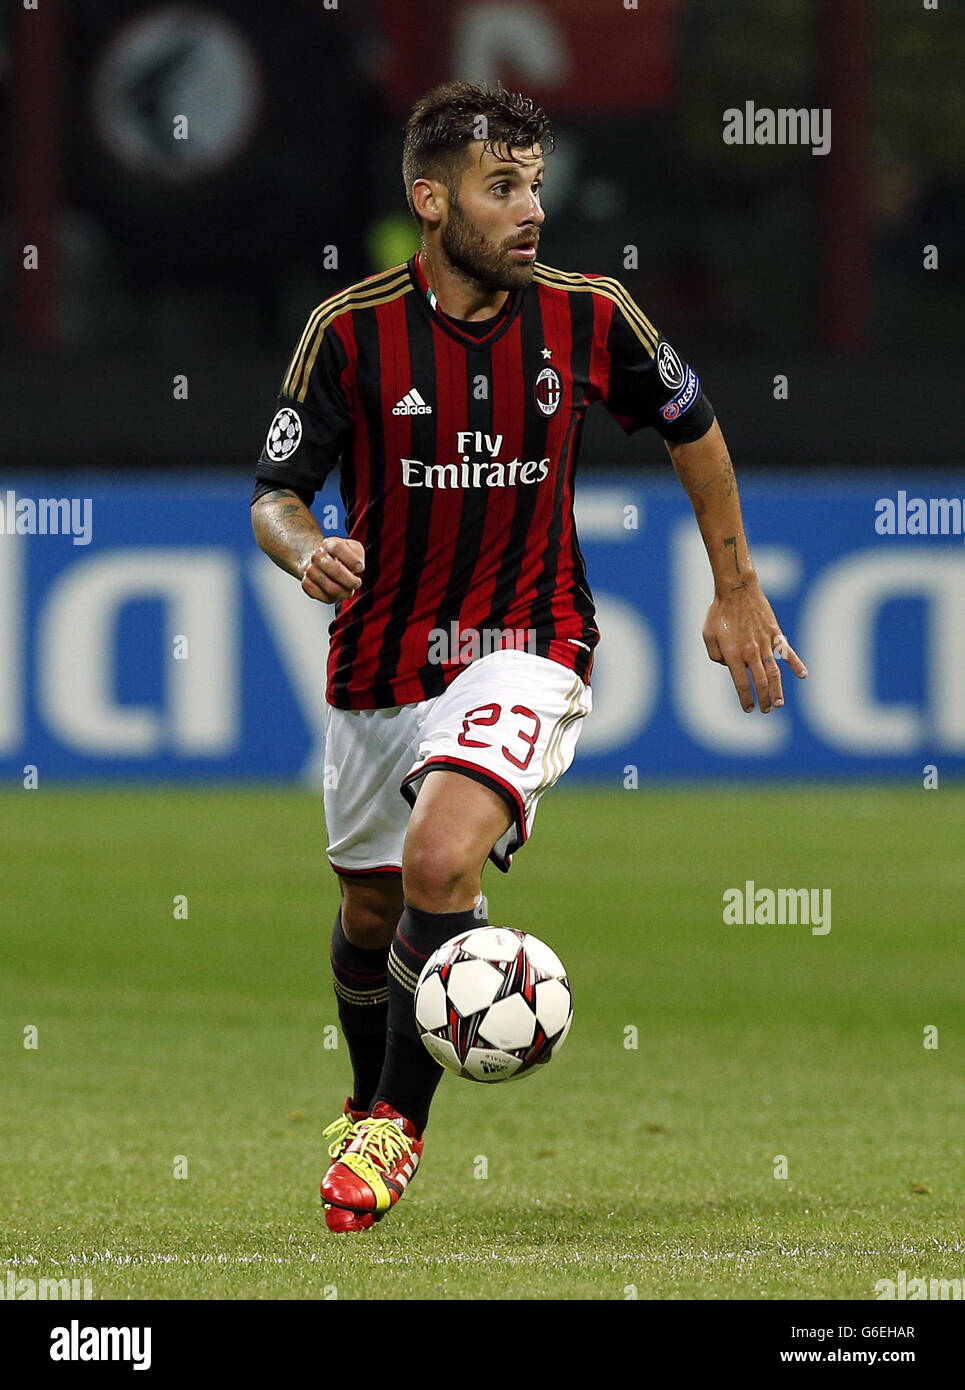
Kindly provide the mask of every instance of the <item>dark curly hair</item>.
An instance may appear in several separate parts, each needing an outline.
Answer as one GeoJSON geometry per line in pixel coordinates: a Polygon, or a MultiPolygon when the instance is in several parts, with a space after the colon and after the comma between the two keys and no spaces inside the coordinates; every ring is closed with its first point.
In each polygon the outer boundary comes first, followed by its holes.
{"type": "Polygon", "coordinates": [[[444,183],[451,196],[455,196],[461,174],[467,166],[467,148],[470,143],[483,138],[483,149],[498,158],[503,151],[511,159],[511,149],[539,146],[544,154],[554,149],[553,127],[544,111],[529,98],[509,92],[500,85],[495,88],[481,87],[465,81],[452,81],[436,87],[419,99],[413,107],[405,127],[402,168],[407,200],[411,214],[419,221],[412,199],[412,185],[418,178],[432,178],[444,183]]]}

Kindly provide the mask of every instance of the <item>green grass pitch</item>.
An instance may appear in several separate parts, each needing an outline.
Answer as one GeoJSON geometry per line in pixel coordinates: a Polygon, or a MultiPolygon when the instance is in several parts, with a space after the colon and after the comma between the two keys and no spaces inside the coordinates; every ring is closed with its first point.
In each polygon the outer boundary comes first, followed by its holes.
{"type": "Polygon", "coordinates": [[[367,1235],[330,1236],[320,1213],[321,1127],[336,1115],[349,1085],[345,1046],[326,1047],[326,1026],[337,1022],[326,957],[338,886],[325,860],[320,798],[284,790],[15,790],[0,796],[0,1153],[0,1277],[90,1277],[94,1298],[580,1299],[874,1299],[877,1279],[962,1277],[963,1158],[961,944],[965,879],[965,789],[762,787],[585,791],[562,786],[543,798],[532,839],[507,877],[486,869],[491,918],[544,935],[567,963],[575,995],[575,1023],[566,1045],[544,1075],[488,1088],[444,1077],[432,1115],[422,1170],[400,1207],[367,1235]],[[724,925],[723,893],[748,879],[760,886],[830,888],[833,920],[826,936],[801,925],[724,925]],[[175,917],[175,896],[184,894],[189,916],[175,917]],[[937,1028],[938,1048],[925,1048],[926,1028],[937,1028]]]}

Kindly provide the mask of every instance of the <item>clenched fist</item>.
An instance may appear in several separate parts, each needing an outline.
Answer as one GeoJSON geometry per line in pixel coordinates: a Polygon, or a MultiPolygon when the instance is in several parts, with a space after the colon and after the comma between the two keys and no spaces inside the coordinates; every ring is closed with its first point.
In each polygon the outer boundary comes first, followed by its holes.
{"type": "Polygon", "coordinates": [[[301,576],[301,587],[309,597],[327,603],[333,603],[350,597],[361,585],[365,562],[363,545],[359,542],[345,537],[325,538],[313,552],[301,576]]]}

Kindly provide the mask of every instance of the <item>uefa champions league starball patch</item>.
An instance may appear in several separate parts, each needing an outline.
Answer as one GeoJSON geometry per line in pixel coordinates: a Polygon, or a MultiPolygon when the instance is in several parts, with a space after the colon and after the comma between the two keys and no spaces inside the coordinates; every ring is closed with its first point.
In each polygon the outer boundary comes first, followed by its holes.
{"type": "Polygon", "coordinates": [[[298,414],[290,407],[283,407],[276,414],[269,429],[266,441],[266,450],[268,457],[277,462],[284,462],[295,452],[302,438],[302,426],[298,414]]]}
{"type": "Polygon", "coordinates": [[[657,362],[658,372],[661,380],[668,389],[675,392],[685,385],[685,368],[678,355],[671,345],[666,340],[661,340],[657,352],[657,362]]]}

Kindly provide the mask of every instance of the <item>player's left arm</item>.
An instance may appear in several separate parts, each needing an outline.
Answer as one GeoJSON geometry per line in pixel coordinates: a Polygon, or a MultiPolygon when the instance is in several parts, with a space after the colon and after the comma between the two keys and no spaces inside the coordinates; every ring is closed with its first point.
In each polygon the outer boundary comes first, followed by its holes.
{"type": "Polygon", "coordinates": [[[717,420],[699,439],[687,443],[664,440],[675,469],[691,501],[712,568],[716,592],[704,623],[703,638],[710,659],[728,667],[744,711],[755,709],[755,689],[762,714],[785,703],[777,654],[800,679],[807,676],[805,664],[785,639],[771,607],[761,589],[746,541],[734,468],[717,420]]]}

